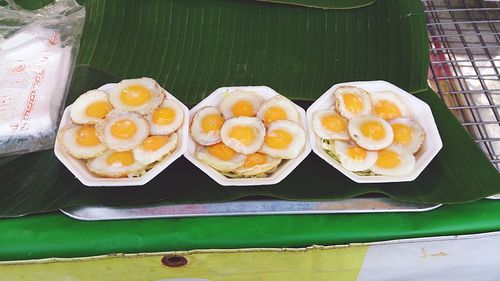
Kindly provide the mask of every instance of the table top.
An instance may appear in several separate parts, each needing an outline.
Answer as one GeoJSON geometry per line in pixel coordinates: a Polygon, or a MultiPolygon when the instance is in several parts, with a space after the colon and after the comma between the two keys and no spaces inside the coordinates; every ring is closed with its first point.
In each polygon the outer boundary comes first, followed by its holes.
{"type": "Polygon", "coordinates": [[[137,253],[196,249],[282,247],[298,247],[314,245],[327,245],[357,243],[418,237],[480,233],[500,230],[500,221],[498,217],[500,201],[484,199],[473,203],[443,206],[432,211],[417,213],[342,214],[326,215],[299,215],[189,218],[107,221],[77,221],[59,213],[55,213],[0,220],[0,260],[16,260],[55,257],[76,257],[115,253],[137,253]]]}
{"type": "MultiPolygon", "coordinates": [[[[497,214],[500,210],[500,201],[484,199],[473,203],[442,206],[432,211],[416,213],[338,214],[330,215],[297,215],[185,218],[87,222],[74,220],[60,213],[53,213],[0,220],[0,260],[17,260],[54,257],[68,257],[87,256],[112,253],[132,253],[217,248],[292,247],[301,247],[315,244],[326,245],[356,243],[419,237],[479,233],[500,230],[500,221],[497,214]]],[[[465,75],[454,69],[459,65],[450,61],[457,58],[449,51],[472,50],[471,45],[457,46],[460,41],[454,41],[447,32],[448,28],[458,26],[447,24],[446,28],[439,29],[449,13],[449,20],[444,22],[459,21],[452,7],[439,6],[442,1],[424,1],[429,25],[434,29],[430,34],[431,53],[439,58],[439,52],[445,52],[440,60],[431,62],[432,79],[438,93],[454,112],[466,111],[476,115],[476,123],[464,118],[460,119],[483,149],[490,160],[498,169],[498,146],[500,139],[483,126],[484,120],[492,120],[492,126],[500,122],[496,114],[493,119],[487,119],[484,114],[499,112],[495,94],[498,88],[496,83],[482,83],[478,89],[442,89],[442,82],[460,80],[459,86],[471,80],[481,80],[498,78],[498,72],[480,73],[485,69],[498,70],[495,64],[496,58],[487,58],[486,62],[491,64],[475,67],[476,72],[465,75]],[[484,94],[488,104],[450,104],[448,96],[457,92],[475,97],[484,94]],[[447,64],[453,68],[446,71],[438,70],[447,64]],[[433,9],[442,11],[434,14],[433,9]],[[438,40],[443,46],[435,45],[438,40]]],[[[490,33],[496,34],[495,24],[471,26],[471,32],[476,32],[479,40],[485,39],[482,27],[489,28],[490,33]]],[[[492,44],[482,42],[472,46],[489,56],[487,51],[496,48],[498,37],[492,37],[492,44]]],[[[462,60],[473,61],[479,54],[470,51],[464,52],[462,60]]],[[[489,7],[480,7],[472,12],[486,13],[489,7]]],[[[472,24],[468,21],[459,32],[468,32],[464,28],[472,24]]]]}

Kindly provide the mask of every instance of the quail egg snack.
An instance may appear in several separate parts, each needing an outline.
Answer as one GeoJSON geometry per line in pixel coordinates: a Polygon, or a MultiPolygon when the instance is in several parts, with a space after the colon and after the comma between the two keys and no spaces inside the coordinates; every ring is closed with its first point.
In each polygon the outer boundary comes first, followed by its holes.
{"type": "Polygon", "coordinates": [[[140,177],[169,155],[177,148],[179,141],[179,129],[183,123],[185,115],[178,101],[174,99],[152,79],[148,78],[123,80],[107,90],[91,90],[78,97],[69,109],[71,122],[59,130],[57,138],[59,144],[65,152],[75,158],[86,161],[86,167],[92,174],[98,177],[114,178],[129,177],[140,177]]]}
{"type": "Polygon", "coordinates": [[[337,88],[331,95],[331,104],[330,108],[316,111],[312,113],[312,128],[314,132],[321,140],[322,148],[345,169],[362,176],[396,176],[407,175],[415,170],[416,160],[415,155],[419,150],[425,138],[425,131],[411,116],[408,107],[398,96],[395,92],[387,91],[375,91],[371,92],[355,86],[344,85],[337,88]]]}
{"type": "Polygon", "coordinates": [[[306,135],[297,106],[288,99],[280,95],[266,98],[251,90],[233,89],[226,93],[220,102],[214,105],[203,107],[194,113],[190,126],[190,135],[196,146],[193,157],[216,170],[228,178],[259,178],[268,177],[287,161],[298,157],[306,147],[306,135]]]}

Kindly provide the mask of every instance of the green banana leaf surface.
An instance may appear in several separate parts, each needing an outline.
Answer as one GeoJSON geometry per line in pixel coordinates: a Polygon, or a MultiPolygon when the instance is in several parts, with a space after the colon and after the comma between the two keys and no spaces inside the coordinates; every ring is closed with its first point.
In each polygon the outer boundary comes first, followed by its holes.
{"type": "Polygon", "coordinates": [[[158,201],[168,204],[190,202],[221,202],[251,196],[269,196],[291,200],[336,199],[376,193],[383,194],[400,200],[427,203],[456,203],[472,201],[500,192],[500,176],[471,138],[438,97],[427,86],[428,51],[425,18],[421,1],[402,1],[380,0],[365,6],[347,9],[329,9],[253,1],[218,0],[204,1],[200,0],[178,1],[156,0],[137,1],[127,0],[81,0],[88,11],[78,61],[67,102],[71,104],[80,94],[103,84],[127,78],[147,76],[156,79],[164,88],[191,107],[218,87],[236,85],[266,85],[291,98],[305,108],[332,85],[339,82],[384,79],[414,94],[432,108],[443,142],[443,149],[420,176],[413,182],[385,184],[356,184],[312,153],[282,182],[273,186],[245,187],[221,187],[184,158],[180,158],[148,184],[139,187],[85,188],[56,158],[51,150],[0,159],[0,216],[11,216],[50,211],[69,206],[84,205],[130,205],[158,201]]]}

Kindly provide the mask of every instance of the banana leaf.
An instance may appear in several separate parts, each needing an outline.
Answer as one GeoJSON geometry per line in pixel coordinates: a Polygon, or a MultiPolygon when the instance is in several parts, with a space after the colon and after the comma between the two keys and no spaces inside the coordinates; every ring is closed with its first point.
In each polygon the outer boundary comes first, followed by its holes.
{"type": "MultiPolygon", "coordinates": [[[[361,7],[369,5],[375,2],[377,0],[255,0],[253,1],[270,2],[292,5],[295,5],[314,8],[329,9],[349,9],[361,7]]],[[[17,0],[16,2],[21,4],[22,7],[28,9],[32,9],[32,10],[40,8],[56,0],[17,0]]],[[[7,5],[6,0],[0,0],[0,5],[7,5]]],[[[78,0],[81,4],[84,1],[78,0]]],[[[237,1],[242,1],[240,0],[234,0],[237,1]]]]}
{"type": "Polygon", "coordinates": [[[443,149],[422,174],[414,182],[386,184],[356,184],[312,154],[291,174],[278,185],[257,187],[221,187],[182,157],[149,183],[140,187],[89,188],[84,186],[48,151],[0,159],[0,216],[15,216],[29,213],[46,212],[69,206],[84,205],[129,205],[158,201],[168,204],[186,202],[220,202],[251,196],[270,196],[292,200],[335,199],[375,193],[384,194],[399,200],[426,203],[458,203],[472,201],[500,192],[500,176],[468,134],[434,93],[429,90],[426,82],[428,61],[426,24],[421,0],[405,1],[379,0],[370,5],[349,9],[325,9],[252,1],[219,0],[205,1],[200,0],[180,1],[154,0],[139,1],[125,0],[81,0],[88,10],[78,61],[68,98],[68,104],[86,90],[125,78],[150,76],[191,107],[220,86],[241,85],[267,85],[296,101],[305,108],[333,84],[346,81],[383,79],[389,81],[411,92],[431,106],[444,144],[443,149]]]}
{"type": "Polygon", "coordinates": [[[314,100],[334,83],[347,81],[384,79],[414,93],[427,88],[426,76],[428,64],[427,33],[422,4],[418,1],[378,1],[365,7],[345,10],[329,10],[251,1],[219,0],[162,1],[158,0],[135,1],[96,0],[83,2],[86,6],[88,15],[78,63],[91,65],[118,77],[152,77],[185,103],[195,104],[219,86],[244,85],[267,85],[290,98],[314,100]]]}

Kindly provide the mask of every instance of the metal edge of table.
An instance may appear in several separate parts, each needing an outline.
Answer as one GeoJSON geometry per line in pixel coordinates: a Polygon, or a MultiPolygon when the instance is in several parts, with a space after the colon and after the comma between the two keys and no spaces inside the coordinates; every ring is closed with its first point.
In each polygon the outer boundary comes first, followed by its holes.
{"type": "Polygon", "coordinates": [[[276,215],[299,214],[324,214],[347,213],[373,213],[396,212],[423,212],[435,209],[441,206],[441,204],[421,204],[404,202],[382,197],[377,197],[373,198],[356,198],[340,200],[318,201],[258,200],[240,200],[220,203],[190,204],[152,204],[146,205],[117,207],[99,206],[85,206],[65,208],[60,210],[64,214],[75,219],[88,221],[109,220],[138,219],[184,217],[230,216],[257,215],[276,215]]]}

